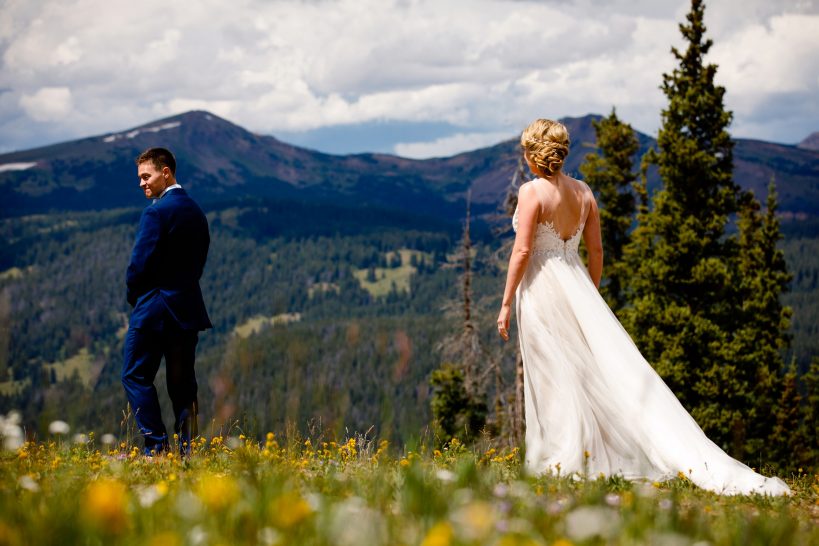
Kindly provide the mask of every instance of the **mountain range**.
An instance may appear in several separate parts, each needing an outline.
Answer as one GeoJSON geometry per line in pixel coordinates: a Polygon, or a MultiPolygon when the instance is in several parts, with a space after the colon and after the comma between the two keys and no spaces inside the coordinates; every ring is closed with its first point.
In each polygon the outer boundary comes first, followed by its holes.
{"type": "MultiPolygon", "coordinates": [[[[0,205],[0,218],[52,211],[95,210],[142,205],[133,159],[143,150],[158,144],[172,149],[177,157],[179,180],[204,204],[246,200],[272,200],[282,202],[318,202],[344,207],[368,207],[442,218],[452,214],[462,215],[464,195],[469,188],[478,213],[494,211],[503,200],[518,162],[519,147],[515,140],[445,158],[414,160],[383,154],[331,155],[290,145],[273,137],[255,134],[208,112],[192,111],[122,131],[33,149],[0,155],[0,185],[6,197],[0,205]]],[[[796,146],[746,139],[735,139],[735,180],[743,187],[753,189],[761,199],[771,178],[776,180],[782,213],[796,218],[819,214],[819,133],[815,133],[796,146]]],[[[592,122],[600,116],[563,118],[572,136],[573,146],[565,171],[575,175],[586,154],[594,150],[595,135],[592,122]]],[[[640,155],[656,143],[652,137],[638,132],[640,155]]],[[[649,188],[655,187],[658,181],[655,172],[649,175],[649,188]]]]}

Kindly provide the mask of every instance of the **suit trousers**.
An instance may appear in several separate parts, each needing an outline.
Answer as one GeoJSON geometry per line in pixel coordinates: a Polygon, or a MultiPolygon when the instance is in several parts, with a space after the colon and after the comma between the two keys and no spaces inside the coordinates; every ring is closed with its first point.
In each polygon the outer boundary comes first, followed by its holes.
{"type": "Polygon", "coordinates": [[[122,382],[139,430],[145,441],[144,454],[158,453],[170,447],[169,438],[162,419],[160,406],[154,382],[162,357],[165,357],[167,386],[174,413],[174,432],[178,435],[179,447],[182,454],[189,452],[190,441],[197,435],[198,391],[194,368],[195,350],[198,340],[198,331],[174,328],[158,331],[140,328],[129,328],[124,342],[124,362],[122,372],[122,382]]]}

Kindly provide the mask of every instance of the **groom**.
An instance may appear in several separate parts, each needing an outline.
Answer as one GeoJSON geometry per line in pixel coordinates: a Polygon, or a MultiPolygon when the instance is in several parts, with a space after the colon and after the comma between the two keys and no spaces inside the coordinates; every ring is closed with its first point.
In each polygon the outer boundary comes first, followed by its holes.
{"type": "Polygon", "coordinates": [[[175,417],[174,432],[178,434],[179,448],[183,454],[188,453],[191,439],[197,435],[197,385],[194,369],[195,352],[199,331],[212,327],[202,298],[199,281],[206,261],[210,239],[207,220],[201,209],[175,180],[176,161],[172,153],[165,148],[149,148],[136,159],[140,187],[146,198],[154,200],[142,213],[135,243],[126,275],[127,299],[133,309],[125,341],[122,382],[139,430],[145,440],[144,453],[148,455],[169,449],[170,443],[162,418],[154,380],[163,356],[166,364],[167,386],[175,417]]]}

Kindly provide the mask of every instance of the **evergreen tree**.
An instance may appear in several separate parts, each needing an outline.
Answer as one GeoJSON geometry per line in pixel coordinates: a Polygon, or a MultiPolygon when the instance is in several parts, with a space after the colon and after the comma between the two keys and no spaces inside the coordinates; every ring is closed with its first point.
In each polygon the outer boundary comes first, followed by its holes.
{"type": "Polygon", "coordinates": [[[736,242],[724,236],[729,217],[737,211],[737,188],[732,179],[732,142],[727,131],[732,115],[723,106],[724,89],[713,82],[717,67],[702,61],[713,43],[705,37],[703,0],[693,0],[686,24],[681,24],[680,29],[687,43],[687,51],[671,50],[679,65],[669,74],[665,74],[662,88],[669,103],[662,113],[662,126],[658,135],[658,152],[653,155],[664,186],[653,195],[651,208],[638,214],[638,225],[626,250],[626,257],[633,273],[630,281],[631,305],[623,311],[624,322],[643,353],[709,436],[723,446],[731,445],[737,425],[741,427],[755,370],[738,367],[732,361],[731,333],[737,329],[738,316],[730,260],[736,249],[736,242]]]}
{"type": "Polygon", "coordinates": [[[780,382],[781,386],[775,412],[773,412],[774,420],[774,425],[768,450],[767,457],[778,462],[781,469],[791,471],[795,470],[809,459],[809,446],[811,442],[804,435],[805,429],[799,426],[800,418],[802,414],[801,407],[802,398],[799,390],[796,366],[793,362],[785,372],[780,382]]]}
{"type": "MultiPolygon", "coordinates": [[[[735,363],[743,369],[756,369],[756,377],[749,395],[744,434],[746,456],[765,455],[771,440],[778,445],[789,443],[774,430],[779,411],[791,411],[785,408],[777,408],[777,403],[788,401],[782,397],[791,386],[783,355],[789,346],[790,308],[782,306],[780,295],[789,288],[791,276],[788,272],[783,251],[776,246],[782,238],[776,213],[778,207],[775,187],[772,181],[768,189],[767,210],[764,214],[760,212],[760,204],[750,191],[740,194],[740,204],[737,224],[739,229],[736,282],[736,303],[742,319],[734,332],[732,341],[735,363]]],[[[795,442],[802,443],[794,437],[795,442]]]]}
{"type": "Polygon", "coordinates": [[[440,368],[432,372],[430,379],[432,394],[430,404],[433,417],[433,425],[439,444],[443,445],[455,438],[469,443],[477,437],[486,422],[486,405],[470,396],[467,391],[461,367],[445,362],[440,368]]]}
{"type": "Polygon", "coordinates": [[[811,362],[807,371],[801,378],[805,394],[802,409],[803,414],[801,420],[802,436],[809,441],[805,466],[819,472],[819,357],[814,357],[811,362]]]}
{"type": "Polygon", "coordinates": [[[633,157],[639,149],[639,143],[631,126],[621,121],[613,108],[609,116],[593,123],[596,132],[598,153],[587,154],[585,163],[581,165],[580,170],[586,182],[596,194],[599,209],[604,253],[604,278],[600,291],[613,311],[618,312],[626,302],[624,288],[628,275],[623,250],[629,239],[629,234],[635,213],[635,198],[632,187],[637,178],[633,170],[633,157]]]}

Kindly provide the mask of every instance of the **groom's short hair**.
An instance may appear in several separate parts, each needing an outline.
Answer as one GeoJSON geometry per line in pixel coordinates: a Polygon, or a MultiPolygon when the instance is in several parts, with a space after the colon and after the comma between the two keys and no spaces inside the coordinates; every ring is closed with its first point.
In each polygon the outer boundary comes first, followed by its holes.
{"type": "Polygon", "coordinates": [[[174,155],[168,149],[160,147],[152,147],[141,153],[136,160],[137,165],[150,160],[158,171],[167,166],[175,177],[176,163],[174,155]]]}

